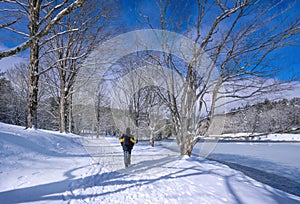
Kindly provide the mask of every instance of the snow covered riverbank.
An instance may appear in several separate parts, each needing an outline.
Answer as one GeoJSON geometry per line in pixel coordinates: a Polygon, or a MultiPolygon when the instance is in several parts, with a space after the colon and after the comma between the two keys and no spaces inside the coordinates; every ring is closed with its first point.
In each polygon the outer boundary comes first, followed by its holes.
{"type": "Polygon", "coordinates": [[[260,133],[252,134],[254,133],[237,133],[233,134],[232,133],[228,134],[225,134],[217,136],[215,137],[218,138],[225,138],[230,140],[241,139],[249,141],[264,141],[283,142],[300,142],[300,134],[279,133],[266,134],[260,133]]]}
{"type": "Polygon", "coordinates": [[[40,130],[25,130],[21,127],[12,126],[0,123],[0,157],[1,161],[0,172],[0,197],[1,203],[173,203],[290,203],[300,203],[300,197],[295,196],[276,189],[247,177],[242,173],[232,169],[225,165],[216,162],[194,157],[188,158],[179,157],[177,153],[161,147],[152,148],[143,143],[137,143],[132,154],[132,165],[124,171],[123,166],[122,151],[117,138],[82,138],[75,135],[58,134],[40,130]]]}

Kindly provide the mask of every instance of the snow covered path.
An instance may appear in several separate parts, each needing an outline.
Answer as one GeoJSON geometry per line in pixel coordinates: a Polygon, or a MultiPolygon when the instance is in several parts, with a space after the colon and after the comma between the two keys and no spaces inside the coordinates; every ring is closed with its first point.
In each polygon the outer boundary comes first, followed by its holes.
{"type": "MultiPolygon", "coordinates": [[[[93,157],[94,161],[104,166],[107,171],[120,171],[124,174],[125,168],[124,170],[123,154],[122,148],[117,138],[111,137],[102,137],[98,138],[92,137],[82,137],[82,143],[88,153],[93,157]]],[[[132,155],[132,166],[145,165],[143,164],[151,165],[155,165],[156,160],[161,159],[171,159],[178,158],[178,154],[168,150],[162,147],[158,146],[154,148],[150,147],[147,143],[138,143],[134,148],[132,155]]]]}
{"type": "Polygon", "coordinates": [[[25,130],[21,127],[11,126],[0,123],[0,203],[6,204],[15,203],[119,203],[159,203],[197,203],[210,203],[214,204],[223,203],[269,203],[273,204],[286,203],[300,203],[300,197],[294,196],[256,181],[239,172],[219,163],[194,157],[190,158],[180,158],[178,154],[167,149],[157,146],[153,148],[142,142],[136,144],[132,153],[132,164],[128,169],[123,169],[123,155],[118,139],[110,137],[102,137],[98,139],[87,137],[83,138],[75,135],[67,135],[39,130],[25,130]]]}

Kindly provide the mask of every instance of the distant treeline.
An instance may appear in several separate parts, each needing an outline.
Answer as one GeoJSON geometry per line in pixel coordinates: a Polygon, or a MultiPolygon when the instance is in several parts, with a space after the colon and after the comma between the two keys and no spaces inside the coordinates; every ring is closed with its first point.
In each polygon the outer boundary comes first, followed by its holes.
{"type": "Polygon", "coordinates": [[[253,105],[248,105],[242,108],[234,109],[230,113],[226,115],[226,120],[224,129],[224,133],[250,132],[295,132],[299,131],[300,125],[300,98],[295,98],[291,100],[285,99],[271,102],[270,100],[266,99],[264,102],[253,105]]]}

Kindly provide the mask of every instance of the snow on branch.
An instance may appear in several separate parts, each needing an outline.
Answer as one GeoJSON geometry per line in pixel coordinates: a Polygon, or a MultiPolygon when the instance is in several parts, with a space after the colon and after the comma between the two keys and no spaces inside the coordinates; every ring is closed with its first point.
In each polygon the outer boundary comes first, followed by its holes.
{"type": "Polygon", "coordinates": [[[81,6],[87,0],[76,0],[76,1],[61,11],[50,21],[48,25],[41,30],[34,36],[23,43],[11,49],[4,51],[0,52],[0,59],[4,58],[5,57],[11,56],[18,53],[19,52],[23,51],[28,48],[31,43],[39,39],[47,34],[54,26],[54,25],[58,23],[61,19],[72,11],[81,6]]]}

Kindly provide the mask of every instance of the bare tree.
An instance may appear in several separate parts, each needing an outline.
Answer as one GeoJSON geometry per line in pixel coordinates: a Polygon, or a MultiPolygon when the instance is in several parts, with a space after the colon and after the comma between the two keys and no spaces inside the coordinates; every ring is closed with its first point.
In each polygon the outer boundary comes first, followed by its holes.
{"type": "Polygon", "coordinates": [[[111,116],[110,118],[110,113],[108,108],[109,102],[109,95],[106,87],[104,81],[101,81],[98,87],[97,91],[95,108],[96,114],[96,119],[97,121],[96,126],[97,138],[99,138],[101,130],[103,132],[104,129],[107,130],[107,127],[109,123],[110,122],[106,120],[112,120],[111,116]]]}
{"type": "Polygon", "coordinates": [[[59,83],[56,84],[59,94],[59,124],[61,133],[67,131],[67,124],[69,124],[68,130],[71,131],[72,118],[71,114],[72,102],[71,98],[73,93],[73,87],[76,75],[81,66],[81,62],[88,56],[95,47],[109,35],[110,29],[105,29],[105,26],[108,26],[113,14],[113,7],[111,1],[99,1],[95,2],[86,2],[79,10],[67,15],[65,19],[64,19],[51,30],[51,36],[44,51],[47,56],[47,61],[43,64],[47,67],[44,72],[55,67],[59,83]]]}
{"type": "Polygon", "coordinates": [[[13,69],[7,70],[6,75],[6,76],[12,83],[12,85],[14,89],[14,100],[14,104],[13,101],[15,111],[14,112],[15,123],[13,124],[25,126],[26,124],[27,109],[26,107],[28,96],[28,73],[29,69],[27,64],[20,64],[15,66],[13,69]]]}
{"type": "Polygon", "coordinates": [[[0,2],[7,8],[1,10],[2,16],[9,21],[0,25],[0,29],[6,29],[25,37],[26,40],[22,42],[17,46],[11,49],[4,51],[0,51],[0,59],[10,56],[14,55],[30,47],[30,45],[44,36],[47,35],[51,28],[60,21],[63,17],[82,5],[86,0],[77,0],[72,3],[68,1],[44,2],[42,0],[24,1],[8,0],[4,0],[0,2]],[[35,33],[26,32],[18,30],[19,23],[24,23],[24,20],[28,25],[28,27],[35,33]],[[51,8],[49,13],[44,14],[44,8],[51,8]],[[43,17],[39,15],[43,13],[43,17]],[[47,25],[43,23],[48,22],[47,25]]]}
{"type": "Polygon", "coordinates": [[[162,132],[167,128],[166,125],[167,125],[166,114],[165,114],[167,107],[163,106],[163,102],[157,93],[158,92],[162,93],[162,90],[156,90],[160,88],[151,86],[150,87],[146,87],[145,94],[146,94],[144,98],[145,102],[144,101],[145,111],[145,117],[150,134],[149,138],[149,142],[152,147],[154,146],[155,139],[156,139],[158,135],[163,133],[162,132]]]}
{"type": "Polygon", "coordinates": [[[55,25],[65,16],[83,4],[86,0],[77,0],[73,2],[65,1],[59,1],[51,2],[39,0],[31,0],[29,1],[3,1],[3,3],[7,5],[8,9],[3,9],[2,15],[10,15],[13,19],[14,15],[16,19],[12,21],[11,18],[8,18],[9,23],[5,24],[4,29],[8,30],[17,35],[22,36],[24,40],[17,46],[9,50],[0,52],[0,59],[4,57],[11,56],[28,48],[30,49],[29,78],[29,93],[28,106],[27,127],[32,128],[37,126],[38,85],[40,74],[39,64],[40,60],[40,49],[42,37],[46,36],[53,27],[55,25]],[[19,25],[24,23],[28,27],[19,25]]]}
{"type": "MultiPolygon", "coordinates": [[[[170,22],[168,9],[172,7],[172,1],[160,1],[160,29],[164,30],[168,28],[176,31],[183,27],[189,29],[187,33],[193,41],[193,57],[185,56],[181,59],[173,55],[172,47],[176,42],[171,42],[167,35],[162,37],[162,50],[167,51],[159,55],[151,54],[153,60],[162,67],[166,67],[175,73],[170,76],[165,74],[165,69],[160,69],[168,90],[167,94],[160,94],[168,107],[172,117],[177,141],[182,155],[191,155],[194,145],[201,139],[213,134],[220,134],[222,130],[222,123],[218,115],[225,112],[221,108],[226,104],[225,97],[232,100],[251,99],[268,92],[275,91],[282,88],[279,80],[265,80],[268,78],[273,77],[277,70],[271,67],[273,65],[270,60],[273,52],[281,48],[290,45],[299,39],[300,21],[299,12],[296,17],[287,13],[293,6],[282,1],[267,2],[242,0],[230,1],[199,1],[193,3],[197,8],[191,15],[182,16],[175,21],[170,22]],[[193,19],[192,24],[186,19],[193,19]]],[[[147,22],[152,28],[151,19],[147,17],[147,22]]],[[[183,53],[186,45],[182,45],[183,53]]]]}
{"type": "Polygon", "coordinates": [[[13,107],[12,109],[13,104],[13,100],[12,98],[14,94],[14,90],[10,81],[4,77],[4,73],[0,73],[0,89],[1,93],[0,100],[0,121],[8,123],[13,123],[13,118],[12,113],[13,107]]]}
{"type": "MultiPolygon", "coordinates": [[[[113,105],[112,108],[113,116],[116,118],[121,117],[122,119],[117,121],[121,131],[125,134],[126,127],[130,127],[133,133],[138,137],[140,133],[136,131],[140,125],[140,119],[142,112],[140,104],[142,99],[140,89],[142,87],[140,78],[135,77],[137,76],[134,70],[131,70],[131,66],[127,64],[127,67],[123,61],[123,73],[119,73],[119,75],[125,74],[122,79],[114,82],[114,93],[111,100],[113,105]]],[[[131,65],[131,59],[129,63],[131,65]]]]}

